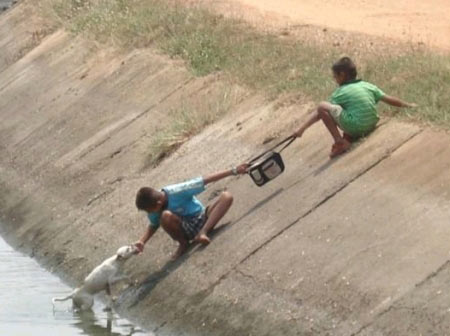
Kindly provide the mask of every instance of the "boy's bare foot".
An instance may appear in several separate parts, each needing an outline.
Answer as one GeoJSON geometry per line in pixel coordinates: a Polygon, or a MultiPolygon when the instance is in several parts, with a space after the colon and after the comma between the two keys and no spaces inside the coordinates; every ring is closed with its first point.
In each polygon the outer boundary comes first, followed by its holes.
{"type": "Polygon", "coordinates": [[[351,143],[348,141],[344,139],[342,139],[342,140],[333,144],[332,149],[330,154],[330,158],[333,158],[347,151],[351,147],[351,143]]]}
{"type": "Polygon", "coordinates": [[[171,258],[173,260],[175,260],[182,256],[187,250],[189,246],[189,243],[186,243],[182,244],[180,243],[177,249],[171,258]]]}
{"type": "Polygon", "coordinates": [[[206,245],[210,243],[210,238],[205,234],[201,234],[199,233],[194,239],[194,241],[204,245],[206,245]]]}

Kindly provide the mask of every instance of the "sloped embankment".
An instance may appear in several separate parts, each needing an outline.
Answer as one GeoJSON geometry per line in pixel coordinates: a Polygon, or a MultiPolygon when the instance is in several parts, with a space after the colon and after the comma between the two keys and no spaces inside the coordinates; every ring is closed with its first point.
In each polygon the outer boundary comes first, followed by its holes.
{"type": "MultiPolygon", "coordinates": [[[[283,154],[287,164],[287,171],[275,181],[263,188],[255,187],[248,177],[231,178],[211,186],[202,198],[207,202],[225,187],[235,195],[235,203],[207,248],[194,247],[182,260],[171,264],[168,257],[175,247],[166,234],[159,233],[150,241],[143,254],[128,265],[128,270],[138,282],[138,286],[121,291],[117,308],[146,327],[164,334],[170,332],[224,335],[374,335],[408,335],[411,329],[418,333],[433,330],[442,335],[449,327],[445,303],[448,296],[448,228],[449,138],[445,135],[420,130],[417,126],[385,120],[375,133],[339,160],[329,161],[327,157],[330,141],[322,126],[315,127],[283,154]]],[[[144,229],[147,220],[134,209],[134,193],[142,185],[159,186],[186,178],[227,168],[261,150],[261,143],[269,137],[289,134],[294,124],[306,116],[311,104],[284,100],[269,102],[221,79],[219,75],[195,79],[181,64],[149,50],[139,50],[123,55],[112,49],[104,49],[59,31],[37,36],[32,24],[30,8],[19,6],[0,17],[0,71],[0,203],[2,234],[73,284],[78,283],[90,270],[119,246],[136,240],[144,229]],[[157,167],[148,167],[149,144],[154,136],[173,121],[172,111],[183,109],[208,112],[212,107],[229,111],[218,121],[193,138],[157,167]]]]}

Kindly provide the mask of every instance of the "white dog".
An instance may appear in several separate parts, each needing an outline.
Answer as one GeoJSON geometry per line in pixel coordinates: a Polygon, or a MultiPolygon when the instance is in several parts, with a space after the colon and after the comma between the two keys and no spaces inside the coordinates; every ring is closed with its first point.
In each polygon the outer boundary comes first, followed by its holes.
{"type": "Polygon", "coordinates": [[[108,301],[106,309],[110,309],[112,305],[111,290],[111,285],[122,280],[130,280],[129,277],[122,273],[122,268],[125,262],[132,256],[139,252],[137,248],[133,245],[123,246],[118,249],[115,255],[105,260],[98,266],[85,278],[82,286],[75,289],[72,293],[65,297],[52,299],[53,304],[57,301],[64,301],[72,299],[74,307],[83,310],[91,309],[94,303],[94,294],[98,293],[105,290],[108,296],[108,301]]]}

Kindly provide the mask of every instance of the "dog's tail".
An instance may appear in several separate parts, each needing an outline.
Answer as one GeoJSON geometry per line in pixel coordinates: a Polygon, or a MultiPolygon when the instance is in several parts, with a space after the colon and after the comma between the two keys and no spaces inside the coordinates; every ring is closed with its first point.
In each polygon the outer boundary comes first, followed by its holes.
{"type": "Polygon", "coordinates": [[[54,306],[55,302],[60,301],[65,301],[73,298],[75,292],[70,293],[68,296],[62,297],[56,297],[52,298],[52,302],[54,306]]]}

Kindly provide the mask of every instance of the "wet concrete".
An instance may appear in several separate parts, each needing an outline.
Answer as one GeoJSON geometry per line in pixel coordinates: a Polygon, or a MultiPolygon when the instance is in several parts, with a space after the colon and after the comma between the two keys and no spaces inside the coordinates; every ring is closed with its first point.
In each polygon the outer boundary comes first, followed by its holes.
{"type": "Polygon", "coordinates": [[[149,336],[154,335],[145,332],[124,319],[122,319],[112,312],[107,313],[103,311],[104,305],[100,303],[98,297],[92,311],[80,312],[73,311],[70,300],[65,302],[59,302],[54,308],[50,302],[53,297],[66,296],[72,289],[63,284],[57,277],[45,271],[31,258],[13,250],[0,236],[0,271],[2,278],[0,285],[0,299],[2,303],[0,307],[0,334],[12,336],[25,335],[43,336],[54,335],[88,335],[93,336],[108,335],[112,336],[131,335],[149,336]]]}
{"type": "Polygon", "coordinates": [[[12,6],[17,3],[17,0],[0,0],[0,12],[7,10],[12,6]]]}

